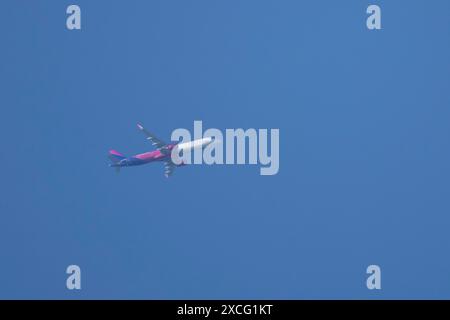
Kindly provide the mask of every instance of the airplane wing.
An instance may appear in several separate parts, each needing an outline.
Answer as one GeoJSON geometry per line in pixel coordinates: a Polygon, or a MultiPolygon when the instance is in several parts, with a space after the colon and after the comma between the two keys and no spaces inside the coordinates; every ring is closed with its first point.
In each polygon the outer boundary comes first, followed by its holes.
{"type": "Polygon", "coordinates": [[[145,134],[147,138],[152,144],[154,146],[158,149],[160,149],[167,145],[166,144],[166,143],[159,139],[154,135],[145,129],[142,125],[138,124],[137,123],[138,128],[145,134]]]}
{"type": "Polygon", "coordinates": [[[174,171],[176,166],[172,161],[169,160],[164,162],[164,167],[165,171],[164,173],[167,178],[172,175],[174,171]]]}

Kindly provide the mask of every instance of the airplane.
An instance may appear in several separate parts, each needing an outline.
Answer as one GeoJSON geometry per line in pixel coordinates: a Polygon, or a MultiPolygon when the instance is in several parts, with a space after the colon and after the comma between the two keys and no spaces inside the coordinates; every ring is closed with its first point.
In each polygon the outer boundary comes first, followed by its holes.
{"type": "Polygon", "coordinates": [[[164,173],[167,178],[172,175],[176,167],[179,166],[186,165],[182,163],[178,165],[173,162],[171,156],[172,150],[176,148],[176,151],[181,151],[185,152],[193,149],[205,147],[213,142],[212,137],[207,137],[187,142],[179,143],[173,143],[167,144],[145,129],[141,124],[137,124],[137,127],[143,132],[146,137],[156,148],[156,150],[139,154],[129,157],[127,157],[121,153],[115,150],[110,150],[108,156],[112,163],[108,166],[115,168],[118,173],[122,167],[136,166],[154,162],[164,162],[164,173]]]}

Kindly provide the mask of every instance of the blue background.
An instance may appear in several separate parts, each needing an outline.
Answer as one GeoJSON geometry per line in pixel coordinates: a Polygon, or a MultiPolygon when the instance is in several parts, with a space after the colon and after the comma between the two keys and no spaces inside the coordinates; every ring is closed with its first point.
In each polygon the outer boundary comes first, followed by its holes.
{"type": "Polygon", "coordinates": [[[288,298],[450,298],[450,186],[450,125],[450,1],[424,1],[259,1],[9,1],[1,1],[0,100],[1,167],[0,192],[0,298],[288,298]],[[166,141],[174,128],[193,129],[193,120],[202,120],[205,128],[280,128],[280,172],[274,176],[259,176],[259,166],[193,166],[178,168],[170,179],[165,179],[161,163],[126,169],[118,175],[107,165],[106,152],[112,147],[130,156],[152,148],[135,126],[138,121],[166,141]],[[374,3],[382,6],[382,31],[369,31],[366,27],[366,6],[374,3]],[[82,9],[82,31],[66,30],[66,7],[75,2],[82,9]],[[66,290],[66,266],[77,263],[82,269],[82,291],[66,290]],[[372,263],[382,266],[382,291],[366,289],[366,267],[372,263]]]}

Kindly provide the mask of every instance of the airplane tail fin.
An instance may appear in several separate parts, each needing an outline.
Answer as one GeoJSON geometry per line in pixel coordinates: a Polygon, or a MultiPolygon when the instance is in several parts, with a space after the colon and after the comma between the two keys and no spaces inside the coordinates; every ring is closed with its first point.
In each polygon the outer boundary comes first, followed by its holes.
{"type": "Polygon", "coordinates": [[[122,160],[126,158],[126,156],[115,150],[110,150],[108,156],[108,157],[112,163],[110,165],[111,167],[115,167],[116,172],[119,173],[120,171],[120,166],[118,165],[117,164],[122,160]]]}
{"type": "Polygon", "coordinates": [[[126,156],[115,150],[110,150],[108,156],[108,157],[114,165],[115,164],[126,158],[126,156]]]}

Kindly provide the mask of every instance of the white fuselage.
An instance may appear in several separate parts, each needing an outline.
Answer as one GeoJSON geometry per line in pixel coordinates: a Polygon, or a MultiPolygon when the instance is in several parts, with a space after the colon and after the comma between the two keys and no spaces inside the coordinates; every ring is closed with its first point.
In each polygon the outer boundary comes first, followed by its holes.
{"type": "Polygon", "coordinates": [[[211,137],[206,137],[204,138],[195,140],[187,142],[184,142],[177,145],[178,150],[182,150],[184,152],[190,151],[191,150],[205,147],[214,141],[212,139],[211,137]]]}

